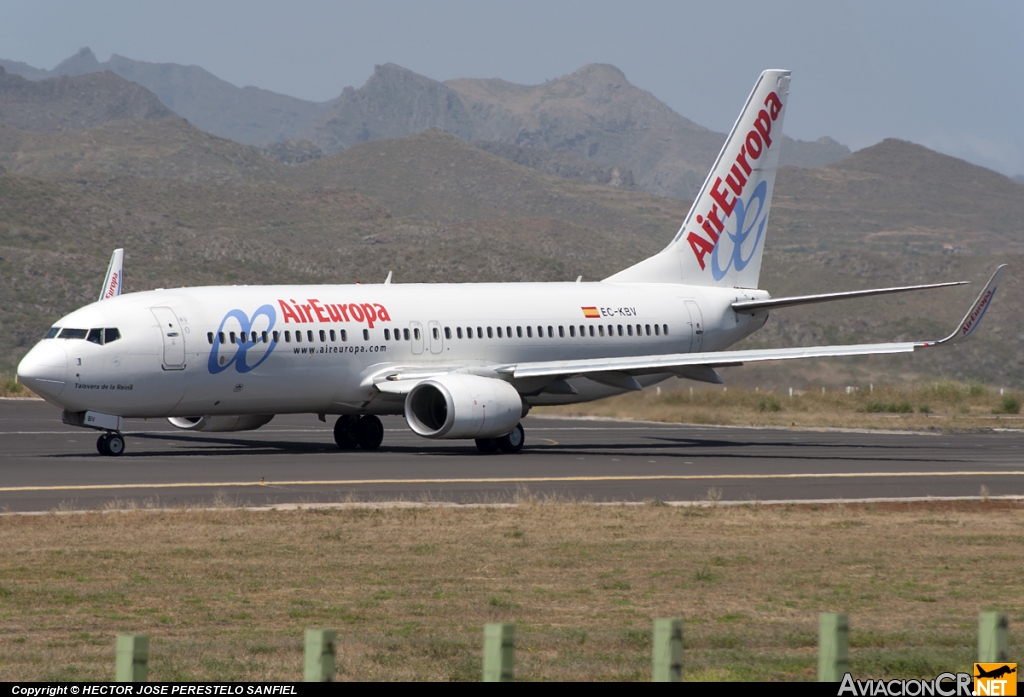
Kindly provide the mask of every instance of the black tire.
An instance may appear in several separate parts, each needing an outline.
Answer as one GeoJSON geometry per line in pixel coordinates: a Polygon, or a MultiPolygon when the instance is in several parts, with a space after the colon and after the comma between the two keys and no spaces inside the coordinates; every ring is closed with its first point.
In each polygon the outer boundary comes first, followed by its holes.
{"type": "Polygon", "coordinates": [[[106,443],[106,454],[110,456],[119,456],[125,451],[125,442],[123,437],[119,434],[109,434],[106,443]]]}
{"type": "Polygon", "coordinates": [[[348,450],[355,449],[358,445],[358,441],[356,435],[357,418],[349,415],[343,415],[338,418],[334,427],[334,438],[339,448],[348,450]]]}
{"type": "Polygon", "coordinates": [[[525,440],[524,428],[518,423],[515,428],[508,434],[497,439],[498,445],[501,450],[506,453],[517,453],[522,450],[525,440]]]}
{"type": "Polygon", "coordinates": [[[479,451],[484,454],[491,454],[497,452],[499,446],[498,439],[493,438],[475,439],[476,446],[479,451]]]}
{"type": "Polygon", "coordinates": [[[384,428],[382,422],[377,416],[371,415],[366,415],[359,419],[356,429],[356,435],[359,446],[365,450],[375,450],[379,448],[383,440],[384,434],[384,428]]]}
{"type": "Polygon", "coordinates": [[[110,454],[107,449],[107,442],[109,438],[108,434],[104,433],[98,437],[96,444],[97,450],[100,455],[105,456],[111,455],[110,454]]]}

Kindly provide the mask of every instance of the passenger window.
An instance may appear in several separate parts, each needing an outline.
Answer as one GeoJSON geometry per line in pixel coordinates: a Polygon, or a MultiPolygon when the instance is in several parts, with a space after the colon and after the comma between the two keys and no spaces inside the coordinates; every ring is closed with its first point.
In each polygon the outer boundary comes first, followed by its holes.
{"type": "Polygon", "coordinates": [[[521,326],[517,326],[516,331],[518,339],[523,337],[523,331],[521,326]]]}
{"type": "Polygon", "coordinates": [[[600,337],[604,337],[605,333],[604,326],[599,324],[598,331],[600,337]]]}
{"type": "Polygon", "coordinates": [[[432,332],[432,336],[434,340],[438,340],[440,337],[439,331],[437,327],[433,327],[431,328],[432,332]]]}
{"type": "Polygon", "coordinates": [[[226,343],[225,337],[225,333],[223,332],[219,332],[218,338],[219,340],[219,344],[222,345],[226,343]]]}
{"type": "Polygon", "coordinates": [[[59,335],[59,339],[85,339],[87,335],[88,331],[84,329],[64,328],[59,335]]]}
{"type": "Polygon", "coordinates": [[[214,340],[214,336],[213,332],[208,332],[208,341],[210,345],[212,345],[214,340]]]}
{"type": "Polygon", "coordinates": [[[548,337],[553,339],[554,335],[553,326],[549,325],[548,328],[548,337]]]}
{"type": "Polygon", "coordinates": [[[496,328],[497,336],[497,338],[502,338],[502,329],[500,326],[496,328]]]}
{"type": "Polygon", "coordinates": [[[403,329],[403,336],[404,340],[408,341],[410,338],[409,330],[406,328],[407,329],[403,329]]]}
{"type": "Polygon", "coordinates": [[[629,336],[633,336],[633,329],[632,325],[627,325],[627,332],[629,336]]]}
{"type": "Polygon", "coordinates": [[[585,337],[586,332],[586,328],[584,325],[580,325],[579,328],[579,333],[580,337],[585,337]]]}
{"type": "Polygon", "coordinates": [[[527,332],[527,337],[531,339],[533,335],[532,330],[532,326],[527,326],[526,330],[527,332]]]}
{"type": "Polygon", "coordinates": [[[558,333],[560,338],[564,338],[565,336],[565,331],[564,326],[559,326],[558,329],[558,333]]]}
{"type": "Polygon", "coordinates": [[[613,337],[615,333],[614,326],[612,325],[608,325],[607,329],[608,331],[608,335],[609,337],[613,337]]]}
{"type": "Polygon", "coordinates": [[[420,329],[418,328],[414,328],[414,338],[418,341],[421,337],[420,329]]]}
{"type": "Polygon", "coordinates": [[[87,336],[87,341],[94,343],[98,345],[102,345],[102,329],[95,328],[90,330],[87,336]]]}
{"type": "Polygon", "coordinates": [[[618,336],[623,336],[623,326],[618,324],[617,329],[618,336]]]}
{"type": "Polygon", "coordinates": [[[569,329],[570,337],[575,337],[576,333],[575,326],[571,325],[570,325],[569,329]]]}
{"type": "Polygon", "coordinates": [[[329,332],[330,340],[332,343],[336,342],[336,331],[332,328],[329,332]]]}
{"type": "Polygon", "coordinates": [[[390,331],[387,327],[384,330],[384,339],[386,340],[390,340],[390,331]]]}
{"type": "Polygon", "coordinates": [[[315,338],[314,340],[313,331],[311,330],[307,330],[307,338],[310,343],[314,342],[315,338]]]}
{"type": "Polygon", "coordinates": [[[369,339],[369,330],[367,329],[363,329],[363,335],[364,341],[368,341],[369,339]]]}
{"type": "Polygon", "coordinates": [[[44,337],[44,339],[51,339],[56,337],[60,330],[60,327],[51,327],[48,331],[44,337]]]}
{"type": "Polygon", "coordinates": [[[449,340],[452,339],[452,333],[450,328],[449,327],[445,327],[444,331],[445,335],[445,338],[449,340]]]}
{"type": "Polygon", "coordinates": [[[272,334],[272,338],[274,343],[278,343],[280,339],[280,335],[278,331],[273,331],[272,334]]]}
{"type": "Polygon", "coordinates": [[[590,325],[589,329],[589,333],[590,337],[594,337],[595,335],[595,330],[593,325],[590,325]]]}
{"type": "Polygon", "coordinates": [[[473,330],[471,327],[467,327],[466,330],[467,339],[472,339],[473,337],[473,330]]]}
{"type": "Polygon", "coordinates": [[[477,337],[481,339],[484,337],[483,331],[482,327],[477,327],[477,337]]]}
{"type": "Polygon", "coordinates": [[[660,329],[659,325],[655,324],[654,327],[654,332],[655,336],[659,336],[660,334],[660,329]]]}
{"type": "Polygon", "coordinates": [[[296,331],[295,334],[295,340],[298,344],[302,342],[302,332],[300,331],[296,331]]]}
{"type": "Polygon", "coordinates": [[[642,329],[641,325],[637,324],[636,327],[637,336],[642,336],[642,329]]]}
{"type": "Polygon", "coordinates": [[[487,327],[487,335],[488,339],[493,338],[493,330],[491,326],[487,327]]]}
{"type": "Polygon", "coordinates": [[[264,330],[261,334],[262,342],[266,344],[267,342],[268,344],[268,332],[264,330]]]}
{"type": "Polygon", "coordinates": [[[285,342],[290,344],[291,340],[291,335],[290,331],[285,331],[284,334],[285,342]]]}
{"type": "Polygon", "coordinates": [[[325,330],[321,330],[319,331],[320,341],[322,342],[326,342],[326,332],[325,330]]]}
{"type": "Polygon", "coordinates": [[[456,332],[457,338],[462,339],[463,337],[463,331],[461,327],[456,327],[456,332]]]}
{"type": "Polygon", "coordinates": [[[669,333],[669,329],[667,324],[662,325],[663,334],[667,336],[669,333]]]}
{"type": "Polygon", "coordinates": [[[236,344],[236,335],[233,331],[229,333],[230,341],[231,344],[236,344]]]}
{"type": "Polygon", "coordinates": [[[512,328],[508,325],[506,328],[506,337],[508,338],[512,338],[512,328]]]}
{"type": "Polygon", "coordinates": [[[648,336],[652,335],[651,334],[651,325],[647,324],[646,326],[645,324],[645,334],[648,336]]]}
{"type": "Polygon", "coordinates": [[[538,338],[543,338],[544,335],[544,331],[542,326],[538,326],[537,328],[537,332],[538,338]]]}
{"type": "Polygon", "coordinates": [[[341,330],[340,331],[340,337],[342,342],[347,342],[347,331],[343,329],[341,330]]]}

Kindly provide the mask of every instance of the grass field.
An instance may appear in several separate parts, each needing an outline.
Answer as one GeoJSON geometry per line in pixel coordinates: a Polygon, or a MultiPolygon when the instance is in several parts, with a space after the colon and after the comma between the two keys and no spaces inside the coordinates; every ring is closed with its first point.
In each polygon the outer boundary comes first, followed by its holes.
{"type": "Polygon", "coordinates": [[[663,389],[652,388],[591,403],[535,409],[534,414],[586,416],[698,424],[886,429],[901,430],[968,430],[1024,427],[1024,417],[1021,413],[1021,392],[995,390],[982,385],[940,381],[904,386],[865,386],[851,391],[831,389],[796,390],[791,397],[788,391],[767,391],[702,385],[688,388],[684,382],[670,381],[663,389]]]}
{"type": "MultiPolygon", "coordinates": [[[[976,653],[977,612],[990,608],[1010,612],[1012,633],[1024,619],[1024,506],[1002,502],[878,506],[679,508],[661,505],[605,506],[571,502],[536,502],[525,495],[516,507],[355,508],[264,512],[225,510],[144,511],[0,517],[0,680],[100,680],[112,677],[115,633],[130,632],[151,635],[150,677],[154,680],[299,680],[303,629],[317,627],[337,629],[339,679],[477,680],[480,676],[483,624],[494,620],[517,623],[516,676],[526,680],[649,680],[652,618],[685,616],[685,678],[692,680],[811,680],[815,678],[817,613],[846,610],[851,624],[851,669],[856,677],[914,677],[968,669],[976,653]]],[[[1017,634],[1011,637],[1011,660],[1016,659],[1017,634]]]]}

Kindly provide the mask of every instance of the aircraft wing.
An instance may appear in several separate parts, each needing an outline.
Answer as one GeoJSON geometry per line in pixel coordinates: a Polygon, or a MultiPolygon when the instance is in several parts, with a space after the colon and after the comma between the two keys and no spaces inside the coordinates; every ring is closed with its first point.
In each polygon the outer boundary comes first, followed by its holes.
{"type": "Polygon", "coordinates": [[[753,314],[759,311],[846,299],[852,299],[880,295],[906,292],[968,284],[968,282],[958,281],[932,284],[885,288],[790,297],[774,298],[762,300],[739,301],[732,303],[731,307],[736,313],[753,314]]]}
{"type": "Polygon", "coordinates": [[[961,322],[951,334],[940,340],[929,341],[742,350],[558,361],[521,363],[497,368],[496,372],[515,378],[550,377],[563,379],[574,376],[592,376],[598,381],[636,389],[640,386],[633,381],[634,388],[630,383],[632,374],[671,372],[693,366],[711,367],[741,363],[808,358],[909,353],[919,349],[954,343],[970,336],[978,327],[993,298],[1005,265],[1001,265],[996,270],[961,322]]]}

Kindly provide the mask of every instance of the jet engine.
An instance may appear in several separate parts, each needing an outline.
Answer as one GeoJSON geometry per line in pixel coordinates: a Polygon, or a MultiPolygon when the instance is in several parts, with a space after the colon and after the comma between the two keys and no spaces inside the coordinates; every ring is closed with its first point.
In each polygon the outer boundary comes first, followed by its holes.
{"type": "Polygon", "coordinates": [[[444,439],[491,438],[505,435],[513,429],[528,409],[516,389],[508,383],[498,379],[462,374],[450,374],[421,381],[408,394],[405,403],[405,415],[410,428],[418,435],[429,438],[444,439]]]}
{"type": "Polygon", "coordinates": [[[167,420],[174,426],[180,429],[213,432],[241,431],[258,429],[273,419],[274,414],[257,414],[249,415],[205,416],[197,417],[171,417],[167,420]]]}

